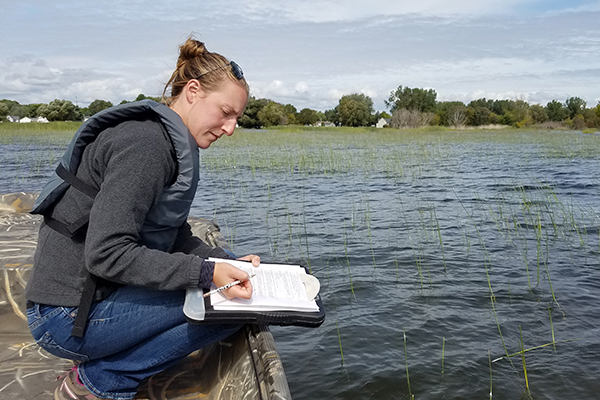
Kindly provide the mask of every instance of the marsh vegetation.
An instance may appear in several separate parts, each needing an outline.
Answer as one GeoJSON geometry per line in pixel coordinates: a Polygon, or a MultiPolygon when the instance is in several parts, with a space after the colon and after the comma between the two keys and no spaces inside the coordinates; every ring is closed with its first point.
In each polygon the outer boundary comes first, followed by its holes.
{"type": "MultiPolygon", "coordinates": [[[[215,219],[235,252],[261,254],[263,260],[306,264],[321,281],[321,293],[328,315],[321,328],[272,327],[294,397],[301,398],[455,399],[461,398],[534,399],[593,398],[598,390],[600,339],[597,334],[599,324],[600,182],[596,172],[600,166],[600,136],[580,133],[526,130],[481,131],[375,130],[328,129],[295,131],[241,130],[201,152],[201,181],[191,215],[215,219]]],[[[69,135],[42,136],[34,133],[0,138],[3,163],[0,172],[0,189],[3,193],[39,190],[66,147],[69,135]],[[52,138],[46,145],[40,137],[52,138]]]]}

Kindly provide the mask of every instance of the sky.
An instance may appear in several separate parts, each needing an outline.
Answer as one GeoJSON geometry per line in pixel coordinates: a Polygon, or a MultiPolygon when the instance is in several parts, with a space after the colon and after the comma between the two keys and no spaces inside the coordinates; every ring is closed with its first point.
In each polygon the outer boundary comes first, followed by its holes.
{"type": "Polygon", "coordinates": [[[243,69],[253,96],[296,106],[297,110],[308,108],[322,111],[336,107],[342,95],[362,92],[372,98],[376,111],[387,111],[385,101],[398,86],[436,90],[438,101],[469,101],[480,98],[524,100],[534,105],[576,96],[585,99],[588,107],[594,107],[600,100],[600,0],[201,0],[156,1],[152,0],[32,0],[26,1],[0,0],[0,99],[15,100],[22,104],[47,103],[55,99],[67,99],[84,108],[97,98],[117,104],[123,100],[134,100],[139,93],[159,97],[175,66],[179,47],[190,35],[205,43],[207,48],[237,62],[243,69]]]}

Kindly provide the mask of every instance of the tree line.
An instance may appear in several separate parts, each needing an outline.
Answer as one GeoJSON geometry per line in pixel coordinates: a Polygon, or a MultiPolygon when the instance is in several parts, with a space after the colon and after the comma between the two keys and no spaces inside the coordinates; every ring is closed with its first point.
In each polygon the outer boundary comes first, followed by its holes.
{"type": "MultiPolygon", "coordinates": [[[[44,117],[50,121],[80,121],[105,109],[112,107],[114,103],[99,99],[95,100],[87,107],[82,108],[67,100],[56,99],[47,104],[43,103],[38,103],[22,105],[16,101],[4,99],[0,101],[0,121],[6,121],[8,116],[15,116],[21,118],[27,117],[31,118],[44,117]]],[[[157,101],[161,100],[157,97],[149,97],[140,93],[134,101],[138,101],[146,99],[151,99],[157,101]]],[[[120,104],[128,103],[130,101],[124,100],[120,104]]]]}
{"type": "MultiPolygon", "coordinates": [[[[245,112],[238,122],[242,128],[258,128],[282,125],[314,125],[326,121],[335,126],[373,126],[383,117],[386,121],[387,126],[395,128],[413,128],[433,125],[454,127],[496,125],[507,125],[517,127],[540,125],[552,128],[557,127],[566,127],[575,129],[600,128],[600,103],[588,109],[586,101],[578,97],[569,97],[563,102],[554,99],[544,106],[539,104],[530,104],[522,100],[496,100],[481,98],[465,103],[458,101],[437,101],[437,94],[434,89],[412,88],[400,86],[392,91],[385,103],[387,111],[375,112],[371,97],[361,93],[353,93],[340,98],[337,106],[324,112],[306,108],[299,111],[291,104],[282,104],[269,99],[250,97],[245,112]]],[[[106,100],[95,100],[87,108],[80,108],[69,101],[56,99],[48,104],[35,104],[23,105],[11,100],[0,100],[0,119],[12,115],[23,117],[45,117],[50,121],[80,120],[114,105],[106,100]]],[[[134,101],[146,99],[161,100],[141,94],[134,101]]]]}

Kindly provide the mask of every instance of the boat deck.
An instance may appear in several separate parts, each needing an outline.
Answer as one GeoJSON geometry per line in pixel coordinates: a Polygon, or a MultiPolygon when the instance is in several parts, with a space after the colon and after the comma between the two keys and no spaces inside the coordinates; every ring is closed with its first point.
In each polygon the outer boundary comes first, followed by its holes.
{"type": "MultiPolygon", "coordinates": [[[[26,323],[24,289],[32,266],[40,218],[27,213],[36,198],[35,194],[18,193],[0,195],[0,318],[0,398],[4,400],[49,400],[57,384],[56,379],[74,366],[71,361],[52,356],[37,345],[30,334],[26,323]]],[[[136,398],[153,400],[180,399],[291,399],[284,370],[271,333],[266,326],[248,325],[225,340],[193,353],[171,368],[150,378],[141,385],[136,398]]],[[[210,245],[228,247],[215,222],[194,218],[189,221],[195,234],[210,245]]]]}

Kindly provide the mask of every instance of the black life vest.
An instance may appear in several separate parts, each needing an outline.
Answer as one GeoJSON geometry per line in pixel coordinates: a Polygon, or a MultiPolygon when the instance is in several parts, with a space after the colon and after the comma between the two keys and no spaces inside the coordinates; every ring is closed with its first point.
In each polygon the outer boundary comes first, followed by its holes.
{"type": "MultiPolygon", "coordinates": [[[[70,186],[82,192],[93,199],[97,193],[96,189],[76,177],[77,170],[80,164],[85,147],[91,143],[105,130],[126,121],[143,118],[149,114],[156,116],[167,132],[175,150],[178,166],[178,173],[174,182],[164,190],[160,199],[147,215],[140,234],[140,243],[149,248],[162,250],[167,252],[171,251],[177,237],[178,230],[187,220],[190,208],[195,195],[199,178],[199,150],[195,140],[178,114],[165,105],[149,100],[143,100],[113,107],[98,113],[84,123],[76,133],[56,170],[42,190],[31,212],[44,215],[44,221],[51,228],[75,240],[81,240],[89,219],[89,212],[69,224],[50,218],[48,214],[70,186]]],[[[72,335],[79,337],[83,336],[88,313],[93,300],[96,286],[96,277],[90,274],[86,281],[72,335]]]]}

